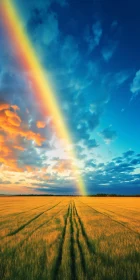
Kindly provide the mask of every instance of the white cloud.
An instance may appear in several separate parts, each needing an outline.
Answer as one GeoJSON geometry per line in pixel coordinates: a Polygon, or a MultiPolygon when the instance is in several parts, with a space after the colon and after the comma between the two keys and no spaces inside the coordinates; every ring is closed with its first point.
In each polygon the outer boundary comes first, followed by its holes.
{"type": "Polygon", "coordinates": [[[71,71],[73,71],[80,59],[80,56],[79,49],[78,45],[73,36],[67,35],[69,36],[66,36],[62,45],[60,55],[62,64],[63,62],[67,68],[67,69],[71,69],[71,71]]]}
{"type": "Polygon", "coordinates": [[[49,14],[47,18],[47,23],[46,21],[43,29],[43,42],[47,45],[57,40],[59,33],[58,22],[56,17],[54,13],[50,13],[52,14],[49,14]]]}
{"type": "Polygon", "coordinates": [[[116,42],[112,42],[112,41],[108,43],[108,45],[103,48],[101,52],[104,60],[107,62],[111,59],[117,48],[118,43],[116,42]]]}
{"type": "Polygon", "coordinates": [[[102,30],[100,21],[97,21],[94,25],[93,23],[92,29],[94,36],[94,42],[96,46],[99,45],[101,38],[102,34],[102,30]]]}
{"type": "Polygon", "coordinates": [[[130,87],[130,91],[134,94],[136,95],[140,93],[140,70],[138,71],[137,71],[134,78],[130,87]]]}
{"type": "Polygon", "coordinates": [[[88,51],[89,53],[93,51],[95,47],[97,47],[99,45],[102,35],[103,32],[102,31],[101,22],[100,21],[96,21],[92,26],[92,32],[90,32],[90,29],[88,25],[87,29],[86,27],[85,34],[84,38],[85,40],[88,44],[88,51]]]}
{"type": "Polygon", "coordinates": [[[131,74],[127,71],[119,71],[121,72],[117,72],[114,77],[114,83],[115,81],[117,86],[121,86],[122,84],[126,82],[126,79],[127,81],[130,75],[131,74]]]}
{"type": "Polygon", "coordinates": [[[118,22],[115,20],[114,20],[111,25],[111,29],[113,30],[118,26],[118,22]]]}

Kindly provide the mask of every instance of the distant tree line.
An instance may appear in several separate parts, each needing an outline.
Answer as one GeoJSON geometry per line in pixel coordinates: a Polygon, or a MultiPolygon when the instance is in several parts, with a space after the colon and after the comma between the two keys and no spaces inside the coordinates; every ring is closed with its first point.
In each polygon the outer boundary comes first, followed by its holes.
{"type": "Polygon", "coordinates": [[[9,194],[0,194],[0,196],[28,196],[26,197],[35,196],[58,196],[62,197],[60,196],[67,197],[65,196],[80,197],[84,196],[89,197],[140,197],[140,194],[135,194],[131,195],[130,193],[130,195],[122,194],[110,194],[102,193],[98,193],[96,194],[83,195],[67,194],[56,194],[58,195],[54,194],[13,194],[15,195],[9,194]]]}

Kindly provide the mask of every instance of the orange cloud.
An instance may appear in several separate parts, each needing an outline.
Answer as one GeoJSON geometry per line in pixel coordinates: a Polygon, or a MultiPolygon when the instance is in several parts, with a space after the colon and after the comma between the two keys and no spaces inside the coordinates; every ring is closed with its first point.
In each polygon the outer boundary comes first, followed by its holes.
{"type": "Polygon", "coordinates": [[[1,156],[4,155],[2,156],[7,156],[8,155],[9,156],[12,152],[12,150],[10,149],[11,148],[6,145],[2,143],[0,146],[0,152],[1,156]]]}
{"type": "Polygon", "coordinates": [[[4,142],[4,135],[1,135],[0,133],[0,143],[4,142]]]}
{"type": "Polygon", "coordinates": [[[11,105],[8,103],[1,102],[0,105],[0,111],[10,109],[11,108],[15,111],[20,110],[18,106],[16,105],[11,105]]]}
{"type": "MultiPolygon", "coordinates": [[[[44,136],[43,138],[39,133],[32,132],[34,131],[28,129],[28,128],[29,127],[25,128],[27,126],[23,125],[21,127],[22,122],[21,119],[16,112],[11,111],[6,109],[7,110],[1,110],[0,115],[0,130],[4,131],[7,134],[9,134],[13,136],[19,136],[24,137],[28,140],[32,140],[36,142],[37,145],[41,146],[42,144],[45,140],[44,136]]],[[[3,106],[2,108],[6,108],[6,104],[5,103],[5,107],[3,106]]]]}
{"type": "Polygon", "coordinates": [[[44,128],[46,125],[46,123],[42,121],[37,121],[36,126],[39,128],[44,128]]]}
{"type": "Polygon", "coordinates": [[[36,168],[32,166],[26,165],[25,167],[26,171],[31,172],[36,171],[37,168],[36,168]]]}
{"type": "Polygon", "coordinates": [[[72,169],[72,165],[70,161],[66,160],[62,161],[59,161],[53,168],[53,170],[59,173],[62,173],[66,171],[70,171],[72,169]]]}
{"type": "Polygon", "coordinates": [[[21,119],[21,117],[17,114],[17,110],[19,110],[19,107],[15,105],[10,105],[5,103],[1,103],[3,104],[0,104],[0,163],[4,164],[4,165],[9,167],[10,170],[19,171],[17,172],[23,171],[29,169],[31,170],[30,167],[22,167],[24,168],[19,167],[17,163],[18,161],[18,153],[22,152],[26,149],[23,145],[25,141],[21,141],[23,137],[23,139],[34,141],[38,146],[41,146],[42,144],[46,139],[39,133],[37,133],[29,129],[28,124],[23,122],[21,119]]]}
{"type": "Polygon", "coordinates": [[[20,110],[18,106],[16,105],[11,105],[11,108],[15,110],[15,111],[20,110]]]}
{"type": "Polygon", "coordinates": [[[9,110],[6,110],[4,111],[6,115],[8,118],[8,120],[7,121],[13,125],[16,126],[20,126],[21,122],[21,118],[16,114],[17,113],[9,110]]]}
{"type": "Polygon", "coordinates": [[[36,191],[34,187],[33,189],[31,185],[29,185],[28,188],[22,183],[18,184],[19,185],[15,184],[11,183],[12,184],[5,184],[5,183],[1,185],[0,188],[1,193],[12,194],[20,194],[18,193],[27,194],[38,194],[39,192],[37,189],[36,191]]]}
{"type": "Polygon", "coordinates": [[[13,148],[17,150],[24,151],[26,149],[24,147],[17,145],[13,146],[13,148]]]}
{"type": "Polygon", "coordinates": [[[0,145],[0,163],[4,164],[6,166],[12,167],[12,169],[14,168],[15,170],[15,166],[17,169],[17,162],[16,157],[14,151],[12,147],[10,147],[9,143],[1,142],[0,145]]]}
{"type": "Polygon", "coordinates": [[[0,106],[0,111],[5,110],[10,108],[10,105],[5,103],[1,103],[0,106]]]}

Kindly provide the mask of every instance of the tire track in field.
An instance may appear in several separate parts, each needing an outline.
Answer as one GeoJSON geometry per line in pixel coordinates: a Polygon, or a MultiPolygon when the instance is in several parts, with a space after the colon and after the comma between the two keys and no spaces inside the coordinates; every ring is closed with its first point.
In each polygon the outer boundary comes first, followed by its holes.
{"type": "MultiPolygon", "coordinates": [[[[94,269],[93,271],[91,267],[90,270],[87,261],[87,253],[84,251],[86,250],[92,263],[93,259],[94,256],[94,263],[95,261],[95,256],[97,260],[97,254],[96,252],[94,243],[91,242],[87,234],[83,223],[78,213],[75,203],[74,204],[75,222],[75,223],[77,230],[77,243],[80,255],[80,259],[83,272],[84,277],[86,277],[83,279],[94,279],[95,274],[94,269]],[[82,244],[82,240],[80,243],[79,237],[80,235],[83,239],[86,245],[86,248],[83,247],[82,244]]],[[[98,257],[100,257],[99,255],[98,257]]]]}
{"type": "MultiPolygon", "coordinates": [[[[75,210],[80,228],[82,235],[87,247],[88,252],[93,262],[93,256],[94,258],[94,263],[96,263],[98,259],[100,259],[102,263],[106,265],[106,261],[104,257],[105,256],[98,252],[97,252],[96,248],[92,240],[92,242],[91,242],[88,236],[84,227],[84,225],[80,217],[76,208],[76,206],[75,205],[75,210]]],[[[84,262],[85,268],[85,277],[88,277],[85,279],[94,279],[95,275],[95,271],[93,268],[93,271],[88,269],[88,266],[87,268],[86,263],[85,254],[83,253],[84,262]]]]}
{"type": "Polygon", "coordinates": [[[76,241],[79,251],[80,260],[82,269],[83,269],[83,273],[85,276],[86,272],[86,264],[84,254],[83,249],[80,242],[79,238],[80,232],[78,223],[75,216],[76,216],[76,207],[74,202],[73,212],[74,216],[74,220],[76,231],[76,241]]]}
{"type": "Polygon", "coordinates": [[[40,213],[27,222],[21,225],[20,227],[6,235],[7,237],[12,236],[16,234],[23,229],[32,222],[40,217],[40,216],[49,211],[55,207],[59,204],[60,204],[61,200],[60,202],[54,205],[48,209],[40,213]]]}
{"type": "MultiPolygon", "coordinates": [[[[46,204],[44,204],[40,206],[33,208],[30,209],[26,211],[15,213],[13,213],[8,215],[4,215],[2,216],[7,218],[3,220],[5,221],[1,221],[0,224],[0,229],[1,231],[1,227],[5,224],[9,223],[9,217],[11,217],[12,215],[13,219],[17,219],[15,218],[21,214],[26,213],[33,210],[38,209],[46,205],[48,205],[48,203],[46,204]]],[[[4,208],[3,210],[5,210],[4,208]]]]}
{"type": "MultiPolygon", "coordinates": [[[[29,212],[33,210],[38,209],[46,205],[48,205],[48,203],[44,204],[40,206],[33,208],[31,208],[25,211],[14,213],[8,215],[4,215],[3,217],[5,217],[6,216],[7,218],[11,216],[15,216],[16,217],[20,215],[21,214],[29,212]]],[[[51,203],[51,202],[50,201],[50,203],[51,203]]],[[[3,208],[3,210],[4,210],[4,209],[3,208]]]]}
{"type": "Polygon", "coordinates": [[[80,201],[80,202],[84,204],[90,208],[97,213],[98,213],[109,218],[111,220],[126,228],[127,229],[136,234],[140,237],[140,233],[127,226],[124,224],[123,223],[123,222],[118,221],[112,218],[109,214],[101,212],[97,210],[91,206],[90,207],[87,203],[80,201]]]}
{"type": "Polygon", "coordinates": [[[91,243],[84,227],[84,225],[78,213],[76,206],[75,205],[75,209],[76,217],[77,217],[81,232],[86,244],[90,254],[93,254],[91,255],[95,254],[95,249],[93,245],[91,243]]]}
{"type": "MultiPolygon", "coordinates": [[[[34,230],[31,232],[30,233],[27,237],[18,243],[18,245],[15,245],[17,246],[11,248],[11,249],[8,253],[8,257],[10,253],[10,257],[14,259],[15,258],[15,254],[16,254],[18,249],[22,247],[21,246],[25,243],[23,242],[27,241],[30,236],[37,230],[44,225],[49,223],[50,222],[57,216],[58,216],[59,213],[64,210],[64,208],[68,206],[68,204],[66,205],[59,211],[48,220],[40,225],[34,230]]],[[[56,276],[54,273],[54,278],[52,278],[56,280],[56,276]]]]}
{"type": "Polygon", "coordinates": [[[46,205],[48,205],[48,203],[47,203],[45,204],[44,204],[40,206],[26,210],[26,211],[19,212],[15,214],[17,216],[21,214],[26,213],[33,210],[38,209],[46,205]]]}
{"type": "MultiPolygon", "coordinates": [[[[134,220],[132,217],[124,215],[120,213],[115,212],[111,210],[105,208],[102,208],[103,210],[107,211],[102,213],[106,213],[105,214],[107,213],[105,212],[110,212],[116,215],[116,216],[120,216],[128,219],[129,221],[129,219],[133,221],[134,222],[140,222],[140,220],[135,218],[134,220]]],[[[122,209],[123,209],[123,208],[122,207],[122,209]]],[[[124,210],[125,210],[125,209],[124,208],[124,210]]]]}
{"type": "MultiPolygon", "coordinates": [[[[115,213],[113,214],[124,217],[128,219],[130,219],[137,222],[140,222],[140,219],[135,219],[137,218],[133,219],[131,216],[127,216],[120,213],[115,212],[111,210],[104,208],[101,209],[108,211],[109,212],[115,213]]],[[[112,204],[108,204],[109,206],[117,208],[124,210],[122,211],[126,210],[132,213],[133,212],[135,212],[140,213],[138,211],[132,210],[129,208],[124,208],[120,206],[112,204]]],[[[106,208],[106,203],[104,203],[102,201],[103,206],[104,204],[106,208]]],[[[134,213],[133,214],[134,216],[134,213]]]]}
{"type": "Polygon", "coordinates": [[[43,226],[47,224],[53,220],[57,215],[58,217],[58,215],[62,210],[63,212],[63,209],[69,204],[65,205],[60,211],[58,211],[55,215],[51,216],[51,218],[41,224],[29,233],[27,237],[20,241],[20,244],[19,242],[18,247],[22,246],[24,243],[24,242],[28,240],[32,235],[33,234],[39,229],[43,226]]]}
{"type": "MultiPolygon", "coordinates": [[[[130,211],[132,212],[136,212],[138,211],[135,211],[139,209],[136,207],[131,207],[133,206],[129,207],[125,207],[125,208],[122,206],[117,205],[115,204],[116,205],[112,204],[113,203],[109,204],[108,205],[112,207],[113,205],[113,207],[116,206],[115,207],[120,209],[125,210],[125,209],[130,211]]],[[[107,205],[105,203],[101,203],[105,205],[107,205]]]]}
{"type": "MultiPolygon", "coordinates": [[[[51,222],[57,215],[58,217],[58,215],[62,210],[63,212],[63,210],[68,204],[66,205],[59,211],[49,219],[43,223],[41,224],[29,233],[28,236],[23,239],[15,246],[11,248],[11,253],[14,254],[18,248],[21,248],[19,247],[23,246],[24,242],[28,240],[32,235],[32,234],[38,230],[39,229],[46,224],[50,224],[48,223],[51,222]]],[[[9,241],[10,243],[10,240],[9,241]]]]}
{"type": "Polygon", "coordinates": [[[0,210],[1,211],[2,211],[6,209],[6,207],[1,209],[0,210]]]}
{"type": "Polygon", "coordinates": [[[34,233],[39,229],[50,222],[57,216],[58,216],[58,215],[62,210],[63,212],[64,207],[65,207],[69,204],[66,205],[54,215],[53,216],[52,215],[50,219],[41,224],[29,233],[28,235],[25,239],[21,241],[20,245],[23,245],[24,242],[28,240],[28,238],[32,236],[33,232],[34,233]]]}
{"type": "Polygon", "coordinates": [[[69,205],[66,217],[64,223],[64,227],[62,233],[62,235],[60,243],[57,257],[54,268],[53,267],[52,280],[56,280],[57,279],[56,276],[57,276],[61,265],[62,259],[63,250],[65,237],[66,235],[66,231],[68,223],[69,217],[70,219],[70,214],[71,204],[69,204],[69,205]]]}
{"type": "Polygon", "coordinates": [[[74,280],[76,279],[76,269],[75,264],[76,264],[75,260],[75,256],[74,241],[74,233],[73,218],[73,212],[74,208],[73,207],[73,203],[71,204],[70,215],[70,249],[71,265],[71,279],[74,280]]]}

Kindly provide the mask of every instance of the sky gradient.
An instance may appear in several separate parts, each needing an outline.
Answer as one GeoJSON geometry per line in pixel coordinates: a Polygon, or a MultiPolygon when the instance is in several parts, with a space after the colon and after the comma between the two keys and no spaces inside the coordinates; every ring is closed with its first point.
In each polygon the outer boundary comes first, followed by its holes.
{"type": "Polygon", "coordinates": [[[41,194],[45,193],[54,194],[90,194],[101,193],[134,194],[140,193],[140,105],[140,19],[139,15],[140,5],[139,1],[100,1],[80,1],[52,0],[31,1],[12,0],[12,5],[16,11],[18,27],[22,25],[22,35],[17,38],[12,31],[10,19],[5,17],[2,0],[0,7],[0,133],[0,194],[41,194]],[[31,47],[31,50],[27,44],[27,40],[31,47]]]}

